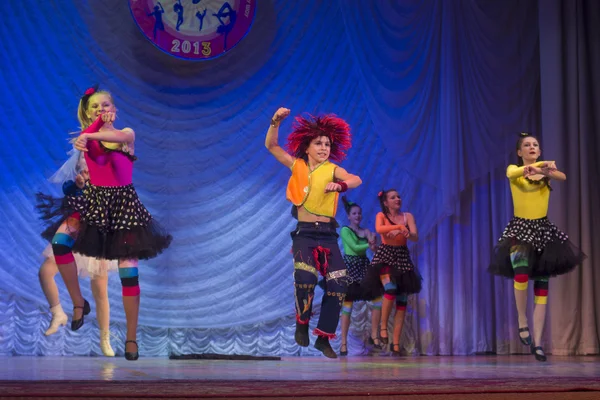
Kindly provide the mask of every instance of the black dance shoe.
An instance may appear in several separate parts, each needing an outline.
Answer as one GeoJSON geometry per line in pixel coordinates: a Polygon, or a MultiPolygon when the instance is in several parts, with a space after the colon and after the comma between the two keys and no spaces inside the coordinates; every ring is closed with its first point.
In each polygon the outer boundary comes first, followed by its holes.
{"type": "Polygon", "coordinates": [[[90,304],[89,304],[87,300],[84,299],[84,306],[74,306],[74,311],[79,308],[84,310],[81,318],[76,320],[72,318],[71,327],[71,331],[75,331],[79,329],[83,326],[84,322],[84,316],[89,314],[91,310],[90,304]]]}
{"type": "Polygon", "coordinates": [[[379,338],[375,338],[369,337],[368,340],[368,344],[375,350],[379,350],[377,351],[383,350],[383,346],[381,343],[379,338]]]}
{"type": "Polygon", "coordinates": [[[347,356],[348,354],[347,348],[347,344],[346,343],[342,343],[340,349],[340,356],[347,356]],[[346,350],[341,350],[344,349],[346,350]]]}
{"type": "MultiPolygon", "coordinates": [[[[139,352],[137,351],[133,352],[129,352],[125,351],[125,356],[126,360],[134,361],[139,359],[139,352]]],[[[125,345],[126,347],[127,343],[134,343],[139,350],[139,348],[137,342],[133,340],[126,340],[125,345]]]]}
{"type": "Polygon", "coordinates": [[[528,332],[529,334],[529,328],[527,327],[522,327],[524,328],[519,328],[519,338],[522,344],[527,346],[531,346],[532,342],[531,336],[530,334],[526,337],[525,338],[520,335],[521,332],[528,332]]]}
{"type": "Polygon", "coordinates": [[[381,336],[381,332],[385,331],[387,335],[387,328],[380,328],[379,339],[381,343],[385,345],[389,343],[389,337],[383,337],[381,336]]]}
{"type": "Polygon", "coordinates": [[[531,350],[532,354],[534,354],[536,360],[541,362],[545,362],[547,359],[547,358],[541,346],[537,346],[531,345],[531,350]]]}

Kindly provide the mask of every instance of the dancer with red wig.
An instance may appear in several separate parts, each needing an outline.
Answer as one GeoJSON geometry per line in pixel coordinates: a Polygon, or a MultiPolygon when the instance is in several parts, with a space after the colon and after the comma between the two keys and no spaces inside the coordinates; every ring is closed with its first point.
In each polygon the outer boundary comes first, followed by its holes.
{"type": "Polygon", "coordinates": [[[315,289],[319,275],[323,276],[326,282],[318,324],[313,333],[318,336],[314,347],[330,358],[338,358],[328,340],[334,337],[347,287],[347,270],[338,245],[337,223],[335,222],[339,193],[359,186],[362,182],[358,176],[349,173],[344,169],[329,161],[342,161],[351,145],[350,127],[345,121],[332,114],[321,116],[296,117],[292,133],[288,136],[287,153],[278,143],[279,124],[291,113],[289,109],[281,108],[274,114],[266,136],[265,146],[278,161],[290,169],[292,174],[287,187],[287,199],[294,205],[293,214],[299,220],[296,229],[291,233],[293,244],[296,321],[295,341],[303,347],[309,346],[309,321],[311,316],[315,289]]]}

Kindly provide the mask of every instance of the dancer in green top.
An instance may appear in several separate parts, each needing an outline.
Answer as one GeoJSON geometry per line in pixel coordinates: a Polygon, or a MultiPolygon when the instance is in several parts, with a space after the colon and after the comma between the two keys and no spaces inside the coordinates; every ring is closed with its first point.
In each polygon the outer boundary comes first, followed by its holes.
{"type": "Polygon", "coordinates": [[[375,234],[367,229],[359,227],[362,220],[362,210],[360,206],[343,196],[342,199],[350,224],[343,227],[340,232],[344,250],[344,259],[348,272],[348,290],[342,306],[341,326],[342,330],[342,342],[340,352],[341,357],[347,355],[347,338],[351,317],[353,301],[366,301],[373,300],[372,322],[371,327],[372,331],[368,343],[378,350],[383,348],[378,338],[378,328],[381,315],[381,294],[366,290],[360,285],[371,262],[366,255],[368,249],[375,251],[377,247],[375,234]]]}

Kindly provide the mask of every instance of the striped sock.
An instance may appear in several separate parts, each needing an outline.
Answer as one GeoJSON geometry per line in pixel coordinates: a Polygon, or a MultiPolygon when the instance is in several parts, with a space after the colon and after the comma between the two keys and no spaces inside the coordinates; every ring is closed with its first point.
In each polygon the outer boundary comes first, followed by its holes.
{"type": "Polygon", "coordinates": [[[140,295],[140,290],[138,276],[138,267],[130,267],[128,268],[119,268],[119,275],[121,280],[122,286],[122,292],[123,296],[136,296],[140,295]]]}
{"type": "Polygon", "coordinates": [[[528,286],[529,276],[529,270],[527,256],[526,258],[523,246],[516,245],[511,247],[510,258],[514,273],[514,288],[518,290],[527,290],[528,286]]]}
{"type": "Polygon", "coordinates": [[[74,262],[74,257],[71,251],[75,241],[71,236],[65,233],[56,233],[53,238],[51,244],[55,259],[56,265],[63,265],[68,264],[74,262]]]}
{"type": "Polygon", "coordinates": [[[407,301],[408,297],[407,294],[403,293],[401,293],[396,296],[396,310],[406,310],[407,305],[407,301]]]}
{"type": "Polygon", "coordinates": [[[397,290],[397,286],[396,284],[392,282],[387,282],[389,283],[384,284],[384,298],[389,300],[393,300],[396,298],[397,290]]]}
{"type": "Polygon", "coordinates": [[[352,309],[352,304],[354,303],[350,302],[344,301],[342,307],[342,314],[345,315],[351,315],[352,309]]]}
{"type": "Polygon", "coordinates": [[[382,298],[380,297],[372,301],[372,308],[377,310],[381,310],[382,304],[382,298]]]}
{"type": "Polygon", "coordinates": [[[548,294],[549,282],[548,278],[536,278],[534,282],[534,304],[547,304],[547,298],[548,294]]]}

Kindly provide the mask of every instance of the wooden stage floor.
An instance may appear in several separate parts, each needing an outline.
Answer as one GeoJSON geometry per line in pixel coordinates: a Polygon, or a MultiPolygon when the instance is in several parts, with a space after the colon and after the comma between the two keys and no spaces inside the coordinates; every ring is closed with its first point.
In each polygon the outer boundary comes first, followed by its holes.
{"type": "Polygon", "coordinates": [[[519,394],[519,398],[570,399],[600,399],[600,357],[570,357],[550,356],[547,362],[539,363],[530,355],[508,356],[472,356],[370,357],[349,357],[332,360],[321,357],[291,357],[276,361],[176,360],[164,358],[141,358],[134,363],[121,358],[87,357],[0,357],[0,398],[89,398],[208,398],[231,399],[283,398],[374,399],[411,398],[467,399],[476,398],[498,399],[519,394]]]}

